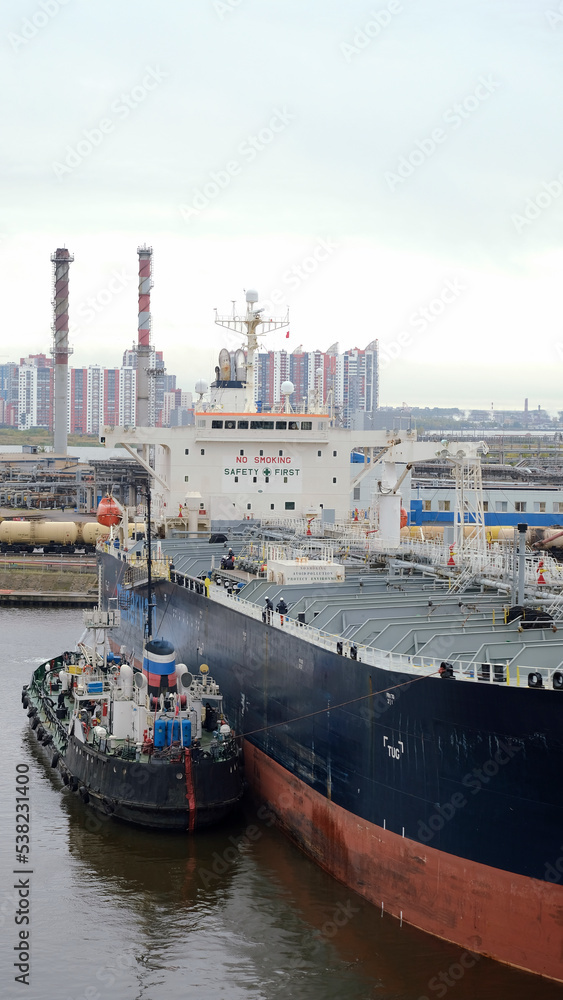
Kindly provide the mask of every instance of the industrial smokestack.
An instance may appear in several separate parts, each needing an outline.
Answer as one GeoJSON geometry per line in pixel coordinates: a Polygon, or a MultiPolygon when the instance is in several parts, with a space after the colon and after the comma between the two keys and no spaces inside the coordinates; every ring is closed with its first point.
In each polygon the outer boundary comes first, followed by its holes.
{"type": "Polygon", "coordinates": [[[137,366],[136,376],[137,396],[137,413],[136,420],[137,426],[150,426],[150,384],[148,372],[150,365],[151,352],[150,343],[151,318],[150,313],[150,292],[152,285],[152,248],[147,248],[145,244],[137,250],[139,258],[139,290],[138,323],[137,366]]]}
{"type": "Polygon", "coordinates": [[[54,273],[54,342],[53,346],[54,368],[54,453],[66,455],[67,451],[68,425],[68,356],[72,352],[68,344],[68,334],[69,324],[68,311],[69,289],[69,264],[75,260],[66,248],[59,248],[51,256],[54,273]]]}

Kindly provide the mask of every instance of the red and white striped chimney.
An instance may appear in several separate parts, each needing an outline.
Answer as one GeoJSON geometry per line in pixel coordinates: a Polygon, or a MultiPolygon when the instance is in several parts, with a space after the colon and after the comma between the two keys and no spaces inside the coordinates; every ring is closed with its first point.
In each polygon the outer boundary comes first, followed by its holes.
{"type": "Polygon", "coordinates": [[[67,451],[68,425],[68,358],[71,351],[68,344],[69,319],[68,314],[69,292],[69,264],[75,260],[66,248],[58,248],[51,257],[54,273],[54,323],[53,327],[54,339],[53,347],[54,367],[54,453],[66,455],[67,451]]]}
{"type": "Polygon", "coordinates": [[[150,305],[150,291],[152,287],[152,248],[145,245],[137,249],[139,261],[138,331],[136,383],[137,388],[136,392],[137,408],[136,422],[137,426],[150,426],[150,379],[147,371],[150,367],[151,352],[150,343],[151,322],[150,305]]]}

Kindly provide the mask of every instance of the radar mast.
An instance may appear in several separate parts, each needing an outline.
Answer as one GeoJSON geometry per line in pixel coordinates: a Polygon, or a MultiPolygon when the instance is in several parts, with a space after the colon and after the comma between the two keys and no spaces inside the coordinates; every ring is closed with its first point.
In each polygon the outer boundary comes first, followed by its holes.
{"type": "Polygon", "coordinates": [[[258,337],[279,329],[289,324],[289,309],[285,317],[277,319],[262,319],[263,308],[256,309],[255,305],[258,301],[258,292],[254,290],[247,290],[246,295],[246,301],[247,307],[245,316],[236,315],[235,304],[233,300],[233,312],[231,316],[227,315],[219,316],[215,309],[215,321],[216,325],[226,328],[246,338],[246,371],[245,412],[256,413],[256,406],[254,396],[254,364],[255,354],[258,348],[258,337]],[[259,332],[258,326],[263,327],[259,332]]]}

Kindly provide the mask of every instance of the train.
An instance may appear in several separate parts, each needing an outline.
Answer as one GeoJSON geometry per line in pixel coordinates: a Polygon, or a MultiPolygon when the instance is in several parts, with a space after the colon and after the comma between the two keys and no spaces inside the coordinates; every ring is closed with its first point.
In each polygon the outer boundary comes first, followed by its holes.
{"type": "Polygon", "coordinates": [[[90,522],[80,521],[11,520],[5,519],[0,524],[0,553],[29,553],[39,550],[46,554],[58,554],[80,552],[93,553],[98,539],[108,537],[110,529],[94,521],[90,522]]]}
{"type": "MultiPolygon", "coordinates": [[[[526,534],[526,543],[533,549],[553,550],[552,554],[557,555],[558,551],[563,548],[563,526],[550,526],[548,527],[528,527],[526,534]]],[[[433,524],[429,523],[419,526],[401,527],[401,537],[423,540],[441,540],[444,535],[444,524],[433,524]]],[[[498,543],[508,545],[514,545],[515,526],[485,526],[485,535],[488,543],[498,543]]],[[[474,525],[464,525],[464,537],[470,537],[474,532],[474,525]]]]}

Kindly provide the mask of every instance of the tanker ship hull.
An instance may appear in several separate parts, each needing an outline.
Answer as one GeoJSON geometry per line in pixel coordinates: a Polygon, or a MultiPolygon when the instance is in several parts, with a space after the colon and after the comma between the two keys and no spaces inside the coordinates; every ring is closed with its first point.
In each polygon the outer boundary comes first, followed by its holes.
{"type": "MultiPolygon", "coordinates": [[[[563,763],[561,732],[563,693],[487,684],[450,682],[377,667],[349,658],[249,616],[206,595],[203,586],[193,590],[166,580],[155,584],[158,606],[166,609],[166,628],[180,656],[191,670],[204,659],[210,663],[223,692],[226,709],[237,732],[244,734],[246,778],[256,794],[270,807],[281,825],[320,866],[375,904],[379,909],[465,949],[553,979],[563,980],[562,800],[559,777],[563,763]]],[[[113,641],[140,657],[145,596],[141,587],[126,598],[121,584],[125,563],[102,554],[105,598],[123,596],[121,628],[113,641]]]]}

